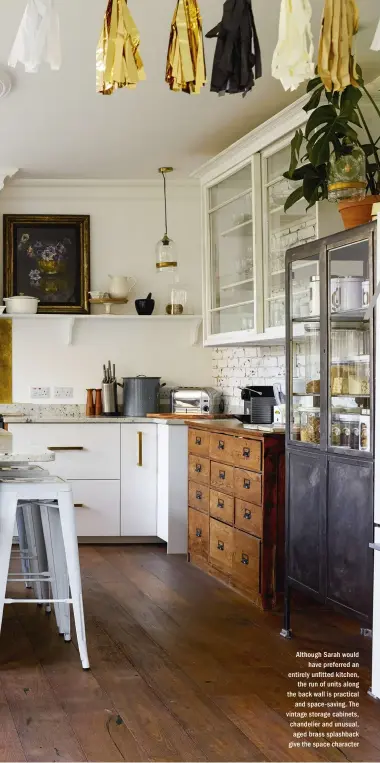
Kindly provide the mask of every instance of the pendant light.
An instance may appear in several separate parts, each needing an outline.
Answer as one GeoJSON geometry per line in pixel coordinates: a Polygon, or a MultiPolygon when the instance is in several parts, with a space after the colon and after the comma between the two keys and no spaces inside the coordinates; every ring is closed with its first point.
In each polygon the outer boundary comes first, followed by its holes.
{"type": "Polygon", "coordinates": [[[174,170],[172,167],[162,167],[158,170],[161,174],[163,179],[164,193],[165,226],[165,232],[162,238],[156,245],[156,272],[175,272],[178,266],[176,248],[174,241],[169,238],[167,228],[167,208],[166,185],[166,175],[174,170]]]}

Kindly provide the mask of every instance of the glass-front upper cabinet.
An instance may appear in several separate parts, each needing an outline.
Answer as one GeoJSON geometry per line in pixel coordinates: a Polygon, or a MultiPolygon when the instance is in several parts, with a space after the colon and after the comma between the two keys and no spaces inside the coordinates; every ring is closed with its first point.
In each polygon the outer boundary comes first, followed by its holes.
{"type": "Polygon", "coordinates": [[[207,310],[208,334],[215,335],[256,330],[255,290],[255,260],[253,248],[253,238],[252,162],[248,164],[208,189],[208,229],[210,258],[208,265],[208,303],[207,310]]]}
{"type": "MultiPolygon", "coordinates": [[[[299,183],[284,178],[282,174],[288,170],[290,161],[290,136],[278,143],[262,152],[263,257],[264,287],[264,324],[266,330],[276,330],[276,328],[285,326],[285,253],[287,249],[314,240],[317,236],[317,217],[316,206],[307,211],[307,201],[301,200],[284,213],[284,204],[290,193],[298,187],[299,183]]],[[[293,310],[298,318],[308,314],[310,279],[313,269],[308,261],[302,261],[292,270],[293,282],[292,288],[293,300],[293,310]]]]}

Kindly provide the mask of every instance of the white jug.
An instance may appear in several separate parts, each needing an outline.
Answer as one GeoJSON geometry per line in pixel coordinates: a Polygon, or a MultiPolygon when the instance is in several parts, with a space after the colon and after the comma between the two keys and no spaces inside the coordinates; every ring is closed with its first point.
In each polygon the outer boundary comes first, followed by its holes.
{"type": "Polygon", "coordinates": [[[117,276],[109,275],[110,282],[109,293],[112,298],[126,298],[130,291],[132,290],[136,283],[136,280],[132,278],[124,276],[117,276]]]}

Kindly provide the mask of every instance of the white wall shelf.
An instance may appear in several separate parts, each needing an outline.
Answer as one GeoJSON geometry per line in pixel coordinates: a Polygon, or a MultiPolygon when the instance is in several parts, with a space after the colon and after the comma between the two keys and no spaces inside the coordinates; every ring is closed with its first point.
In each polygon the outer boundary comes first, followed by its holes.
{"type": "Polygon", "coordinates": [[[199,333],[202,323],[203,318],[199,315],[182,315],[178,316],[162,315],[141,316],[137,315],[113,314],[80,315],[58,314],[20,314],[18,315],[2,314],[0,318],[5,319],[33,321],[41,322],[53,320],[62,326],[63,334],[63,340],[66,345],[71,345],[73,341],[75,325],[79,321],[104,321],[108,322],[121,321],[147,323],[151,322],[155,323],[159,322],[164,324],[186,324],[190,333],[190,344],[193,346],[197,344],[199,339],[199,333]]]}

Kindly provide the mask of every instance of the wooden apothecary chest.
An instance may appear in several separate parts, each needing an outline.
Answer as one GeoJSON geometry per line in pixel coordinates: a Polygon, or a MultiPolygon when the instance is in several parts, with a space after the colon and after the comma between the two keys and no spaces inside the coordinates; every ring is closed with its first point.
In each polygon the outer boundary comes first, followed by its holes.
{"type": "Polygon", "coordinates": [[[189,427],[189,490],[188,555],[189,561],[232,586],[250,598],[254,604],[263,609],[270,609],[276,604],[276,593],[283,590],[284,564],[285,435],[246,430],[233,421],[218,425],[214,422],[197,422],[189,427]]]}

